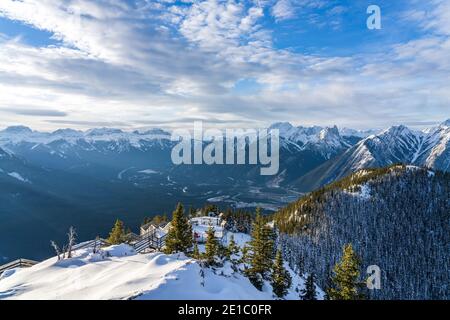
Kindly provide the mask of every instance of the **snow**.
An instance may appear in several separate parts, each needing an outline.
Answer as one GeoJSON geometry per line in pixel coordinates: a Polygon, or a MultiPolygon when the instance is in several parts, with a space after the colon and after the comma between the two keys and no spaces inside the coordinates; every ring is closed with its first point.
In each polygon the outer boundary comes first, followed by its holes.
{"type": "Polygon", "coordinates": [[[128,168],[127,168],[119,172],[117,176],[118,179],[121,180],[123,179],[123,175],[130,170],[134,168],[135,167],[130,167],[128,168]]]}
{"type": "Polygon", "coordinates": [[[247,234],[243,233],[233,233],[230,232],[226,233],[226,238],[225,243],[228,244],[232,236],[234,237],[234,242],[235,240],[236,245],[242,248],[251,240],[251,236],[247,234]]]}
{"type": "MultiPolygon", "coordinates": [[[[406,165],[406,169],[410,171],[414,171],[421,170],[421,168],[417,166],[411,165],[406,165]]],[[[396,166],[397,168],[401,168],[401,166],[396,166]]]]}
{"type": "Polygon", "coordinates": [[[157,174],[158,172],[151,169],[147,169],[139,171],[139,173],[148,174],[157,174]]]}
{"type": "Polygon", "coordinates": [[[370,191],[371,191],[370,187],[366,184],[365,184],[361,186],[361,190],[359,194],[360,197],[364,199],[369,199],[370,197],[370,191]]]}
{"type": "MultiPolygon", "coordinates": [[[[207,231],[209,230],[210,226],[202,225],[193,225],[192,228],[193,231],[196,235],[196,240],[200,242],[205,242],[207,237],[207,231]]],[[[214,233],[215,237],[221,239],[223,235],[224,231],[224,229],[220,226],[212,226],[213,230],[214,228],[214,233]]]]}
{"type": "MultiPolygon", "coordinates": [[[[204,268],[196,261],[182,254],[167,255],[159,252],[144,254],[136,254],[131,246],[123,244],[104,248],[98,253],[93,253],[91,249],[82,249],[75,252],[73,258],[59,261],[55,258],[49,259],[30,268],[10,270],[0,279],[0,299],[64,300],[116,300],[133,299],[142,300],[151,299],[174,300],[220,300],[224,299],[267,300],[273,299],[271,287],[266,281],[263,291],[259,291],[239,272],[235,272],[228,261],[222,268],[204,268]]],[[[298,294],[294,288],[304,286],[304,279],[293,274],[293,285],[286,299],[298,299],[298,294]]],[[[240,239],[240,235],[235,238],[240,239]]]]}
{"type": "Polygon", "coordinates": [[[201,268],[198,263],[187,263],[176,271],[168,274],[157,290],[148,291],[136,298],[139,300],[152,299],[174,300],[178,299],[187,300],[212,300],[233,299],[244,300],[251,299],[262,300],[271,299],[271,294],[267,292],[261,292],[255,289],[248,279],[240,274],[230,274],[230,268],[224,269],[225,273],[220,270],[214,271],[211,269],[204,269],[204,280],[201,275],[201,268]]]}
{"type": "MultiPolygon", "coordinates": [[[[381,166],[396,163],[408,163],[446,170],[450,169],[450,161],[447,156],[450,136],[449,119],[437,126],[420,131],[411,130],[404,126],[394,126],[380,132],[376,130],[361,131],[345,128],[340,130],[336,127],[324,127],[314,126],[310,127],[294,126],[289,123],[274,123],[271,128],[280,130],[281,144],[293,152],[309,149],[317,151],[328,159],[346,149],[350,146],[342,136],[357,136],[364,138],[358,147],[365,145],[368,149],[364,148],[357,150],[351,147],[348,151],[361,158],[352,160],[352,169],[356,170],[373,165],[381,166]]],[[[24,142],[31,144],[29,148],[48,148],[49,153],[64,157],[60,149],[54,150],[54,148],[66,148],[76,145],[87,150],[94,150],[98,147],[97,142],[109,142],[108,149],[120,152],[127,151],[131,148],[144,149],[148,147],[148,143],[158,143],[163,147],[167,147],[170,142],[170,133],[159,129],[155,129],[144,132],[134,131],[130,132],[112,128],[96,128],[84,132],[70,129],[62,129],[52,132],[44,132],[34,131],[26,127],[18,126],[0,131],[0,147],[6,150],[24,142]],[[50,143],[58,141],[57,147],[50,143]]],[[[0,158],[8,155],[0,151],[0,158]]],[[[140,173],[153,174],[153,172],[149,171],[140,173]]]]}
{"type": "Polygon", "coordinates": [[[446,171],[450,165],[450,161],[447,156],[448,152],[447,146],[450,144],[450,128],[444,125],[421,131],[411,130],[404,126],[394,126],[385,130],[378,135],[370,136],[360,142],[353,148],[349,150],[353,170],[370,167],[374,165],[379,166],[383,166],[395,163],[405,163],[433,168],[439,168],[446,171]]]}
{"type": "Polygon", "coordinates": [[[358,197],[363,200],[365,200],[370,199],[371,195],[371,190],[370,186],[366,183],[365,184],[359,185],[359,191],[355,192],[345,191],[349,194],[353,196],[358,197]]]}
{"type": "Polygon", "coordinates": [[[381,131],[379,130],[374,129],[364,130],[357,130],[345,127],[339,130],[341,136],[346,137],[350,137],[352,136],[361,138],[365,138],[369,136],[378,134],[381,131]]]}
{"type": "MultiPolygon", "coordinates": [[[[411,171],[419,171],[424,169],[421,167],[416,166],[412,165],[406,165],[406,170],[411,171]]],[[[427,170],[427,173],[428,177],[433,177],[435,176],[435,172],[431,170],[427,170]]],[[[397,168],[401,168],[401,166],[396,166],[397,168]]]]}
{"type": "Polygon", "coordinates": [[[123,131],[119,129],[111,128],[95,128],[84,132],[70,129],[62,129],[52,132],[44,132],[34,131],[26,127],[17,126],[19,127],[10,127],[0,131],[0,145],[3,146],[11,144],[17,144],[24,142],[33,143],[35,148],[38,145],[48,145],[53,142],[62,140],[71,145],[73,145],[82,140],[90,144],[94,142],[117,142],[119,150],[123,142],[137,148],[141,147],[141,141],[170,140],[170,133],[160,130],[152,130],[142,133],[136,131],[132,132],[123,131]]]}
{"type": "Polygon", "coordinates": [[[209,202],[221,202],[226,200],[230,197],[225,195],[224,196],[220,196],[209,198],[206,200],[209,202]]]}
{"type": "Polygon", "coordinates": [[[15,172],[8,173],[9,176],[18,180],[22,182],[30,183],[31,182],[23,177],[23,176],[16,172],[15,172]]]}

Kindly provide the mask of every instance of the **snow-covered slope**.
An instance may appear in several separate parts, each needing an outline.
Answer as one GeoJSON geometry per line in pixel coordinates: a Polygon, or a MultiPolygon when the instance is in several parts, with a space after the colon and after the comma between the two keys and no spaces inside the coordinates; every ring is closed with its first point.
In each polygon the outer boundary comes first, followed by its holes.
{"type": "Polygon", "coordinates": [[[437,127],[422,131],[413,131],[404,126],[395,126],[388,129],[377,135],[370,136],[359,143],[352,149],[348,151],[354,163],[353,169],[359,169],[364,168],[368,164],[375,166],[383,166],[392,164],[397,162],[429,167],[446,171],[450,168],[450,155],[449,150],[450,128],[447,121],[437,127]]]}
{"type": "Polygon", "coordinates": [[[317,152],[327,159],[329,159],[352,146],[341,136],[337,127],[318,127],[320,126],[306,127],[301,126],[295,127],[286,121],[282,123],[275,123],[269,128],[274,129],[278,129],[282,138],[286,145],[290,145],[294,144],[298,146],[298,150],[302,151],[305,150],[311,150],[317,152]]]}
{"type": "Polygon", "coordinates": [[[339,156],[321,165],[295,182],[296,185],[302,186],[306,189],[311,190],[346,176],[361,169],[388,166],[397,163],[410,164],[419,166],[423,166],[444,171],[450,171],[450,132],[449,119],[438,126],[422,131],[414,131],[404,126],[394,126],[383,131],[376,135],[372,135],[362,140],[339,156]]]}
{"type": "Polygon", "coordinates": [[[5,158],[10,158],[11,156],[11,154],[5,150],[4,151],[1,147],[0,149],[0,158],[7,159],[5,158]]]}
{"type": "MultiPolygon", "coordinates": [[[[140,300],[151,299],[174,300],[209,300],[234,299],[268,300],[273,299],[270,285],[266,284],[262,291],[258,291],[241,273],[233,271],[229,263],[218,269],[202,268],[197,261],[180,254],[167,255],[162,253],[136,254],[130,246],[123,244],[102,249],[101,253],[92,253],[91,249],[83,249],[76,252],[74,258],[60,261],[52,258],[30,268],[6,271],[0,279],[0,299],[76,299],[86,300],[135,299],[140,300]]],[[[303,279],[292,274],[294,278],[292,288],[286,299],[298,299],[298,295],[293,288],[303,285],[303,279]]]]}

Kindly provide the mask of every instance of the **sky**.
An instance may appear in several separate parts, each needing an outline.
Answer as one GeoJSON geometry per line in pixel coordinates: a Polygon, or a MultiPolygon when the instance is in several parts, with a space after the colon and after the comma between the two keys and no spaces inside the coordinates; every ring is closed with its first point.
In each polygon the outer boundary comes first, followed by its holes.
{"type": "Polygon", "coordinates": [[[262,127],[274,122],[287,121],[297,125],[336,125],[357,128],[382,128],[392,125],[403,124],[418,127],[439,123],[450,117],[450,0],[384,0],[358,1],[317,0],[76,0],[0,0],[0,128],[15,125],[26,125],[38,130],[49,130],[68,127],[83,129],[95,127],[139,128],[192,126],[194,120],[201,120],[218,127],[262,127]],[[368,5],[377,5],[381,10],[381,30],[367,28],[368,5]]]}

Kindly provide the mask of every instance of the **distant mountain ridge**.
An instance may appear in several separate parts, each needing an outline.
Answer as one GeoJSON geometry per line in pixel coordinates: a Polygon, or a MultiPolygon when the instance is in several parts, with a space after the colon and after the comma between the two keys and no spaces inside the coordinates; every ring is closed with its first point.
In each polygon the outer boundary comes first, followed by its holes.
{"type": "Polygon", "coordinates": [[[344,177],[360,169],[382,167],[397,163],[408,164],[427,167],[445,171],[450,171],[450,132],[449,119],[439,125],[422,131],[415,131],[411,130],[405,126],[394,126],[387,129],[376,135],[371,135],[360,141],[340,155],[333,159],[324,163],[294,182],[292,186],[298,186],[300,189],[309,191],[336,180],[344,177]]]}
{"type": "Polygon", "coordinates": [[[114,178],[123,170],[132,167],[139,171],[149,169],[182,178],[187,176],[206,183],[222,183],[231,179],[243,183],[251,180],[260,185],[278,186],[305,174],[315,167],[348,149],[353,144],[341,136],[337,127],[326,128],[317,126],[309,128],[299,127],[295,128],[289,124],[275,124],[270,128],[280,128],[281,133],[280,168],[279,175],[272,177],[261,177],[257,165],[241,166],[173,166],[170,157],[171,149],[177,143],[170,140],[171,136],[169,132],[161,129],[153,129],[142,132],[138,131],[129,132],[114,128],[96,128],[85,131],[81,131],[70,129],[62,129],[51,132],[39,132],[23,126],[10,127],[0,131],[0,147],[30,162],[39,166],[61,170],[68,170],[76,173],[81,167],[83,172],[90,168],[96,172],[104,172],[110,169],[109,178],[114,178]]]}
{"type": "Polygon", "coordinates": [[[114,128],[96,128],[85,131],[62,129],[51,132],[39,132],[23,126],[10,127],[0,131],[0,146],[4,151],[22,158],[35,165],[77,172],[77,168],[89,166],[104,166],[114,171],[109,174],[115,176],[121,171],[131,167],[143,170],[150,169],[182,176],[190,175],[197,179],[217,183],[229,177],[236,181],[254,181],[260,185],[297,188],[301,191],[309,191],[363,168],[382,167],[396,163],[413,164],[448,171],[450,167],[449,141],[450,137],[449,120],[437,126],[421,131],[414,131],[402,125],[394,126],[380,132],[376,130],[357,130],[345,128],[313,126],[309,127],[295,126],[287,122],[272,124],[269,129],[279,129],[281,138],[280,167],[278,175],[271,177],[261,177],[255,166],[241,166],[237,168],[218,166],[184,166],[178,167],[171,165],[170,152],[175,143],[170,140],[170,132],[160,129],[153,129],[145,131],[125,131],[114,128]]]}

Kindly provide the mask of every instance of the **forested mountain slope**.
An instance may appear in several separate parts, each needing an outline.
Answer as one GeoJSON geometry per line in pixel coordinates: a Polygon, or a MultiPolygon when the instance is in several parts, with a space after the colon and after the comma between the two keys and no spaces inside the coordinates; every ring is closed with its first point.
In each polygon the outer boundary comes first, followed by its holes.
{"type": "Polygon", "coordinates": [[[343,179],[309,194],[279,211],[276,215],[276,224],[284,235],[281,240],[287,257],[292,266],[298,266],[301,270],[315,270],[321,285],[325,287],[333,266],[339,258],[342,246],[351,242],[362,259],[363,276],[368,265],[378,265],[382,271],[382,289],[366,293],[372,298],[397,299],[450,299],[450,263],[448,257],[450,250],[450,174],[412,166],[392,166],[387,168],[362,170],[343,179]]]}

